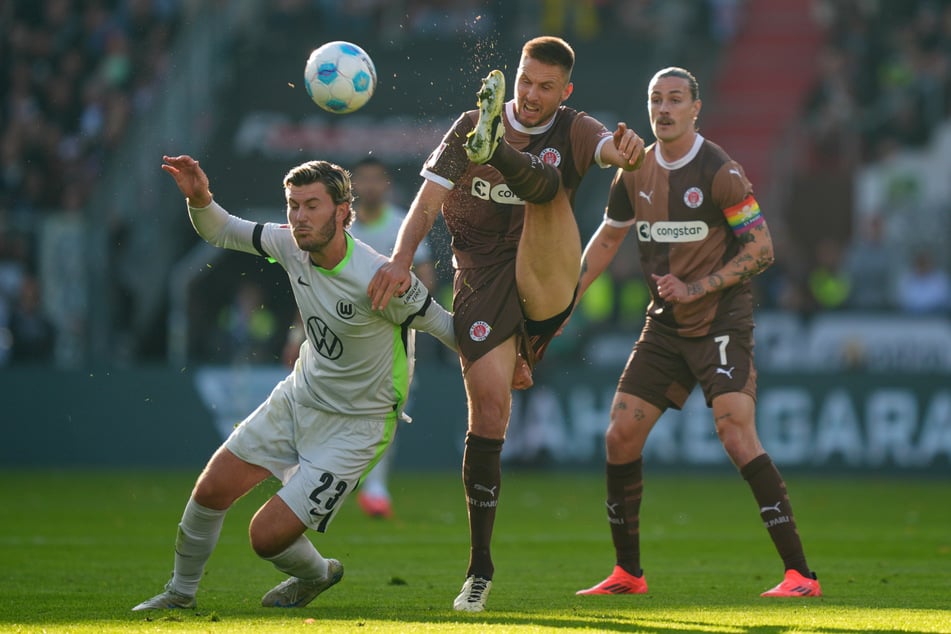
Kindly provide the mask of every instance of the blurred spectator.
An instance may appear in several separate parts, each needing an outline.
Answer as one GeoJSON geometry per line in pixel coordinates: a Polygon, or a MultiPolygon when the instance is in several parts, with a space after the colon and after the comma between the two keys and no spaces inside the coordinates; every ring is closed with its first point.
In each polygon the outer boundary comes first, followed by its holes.
{"type": "Polygon", "coordinates": [[[812,298],[817,308],[824,310],[832,310],[844,307],[850,291],[850,283],[843,266],[842,247],[837,241],[831,238],[823,238],[817,244],[815,254],[815,264],[809,275],[808,283],[812,298]]]}
{"type": "Polygon", "coordinates": [[[87,235],[83,217],[78,208],[45,216],[39,230],[43,237],[37,257],[38,275],[41,282],[42,303],[57,332],[55,357],[57,364],[66,367],[75,367],[82,363],[87,346],[86,327],[90,298],[88,293],[87,256],[85,244],[87,235]]]}
{"type": "Polygon", "coordinates": [[[656,27],[656,18],[653,10],[654,0],[622,0],[616,3],[616,24],[630,35],[633,39],[649,37],[656,27]]]}
{"type": "Polygon", "coordinates": [[[795,259],[787,255],[777,259],[775,264],[755,278],[753,287],[755,306],[774,309],[796,313],[806,313],[813,309],[808,298],[807,283],[808,271],[802,271],[799,259],[795,259]]]}
{"type": "Polygon", "coordinates": [[[580,40],[589,40],[598,36],[601,30],[602,17],[600,13],[608,3],[597,0],[541,0],[541,29],[542,33],[558,34],[569,37],[576,37],[580,40]]]}
{"type": "Polygon", "coordinates": [[[257,282],[245,278],[238,289],[232,303],[222,308],[218,317],[218,326],[213,357],[220,361],[235,363],[274,363],[280,361],[285,334],[278,326],[278,319],[268,307],[263,290],[257,282]]]}
{"type": "Polygon", "coordinates": [[[885,242],[884,217],[878,213],[860,216],[860,225],[848,247],[845,257],[844,271],[850,282],[850,290],[847,302],[849,308],[864,310],[880,310],[891,308],[894,295],[895,251],[885,242]]]}
{"type": "Polygon", "coordinates": [[[0,208],[0,304],[6,302],[11,303],[15,300],[27,271],[26,263],[29,258],[29,243],[26,235],[9,227],[3,220],[3,212],[0,208]]]}
{"type": "MultiPolygon", "coordinates": [[[[393,203],[392,180],[385,163],[370,155],[358,162],[352,170],[352,185],[355,198],[355,214],[354,221],[348,231],[356,238],[368,244],[378,252],[389,257],[394,247],[399,230],[406,213],[406,209],[393,203]]],[[[435,294],[436,277],[427,237],[421,243],[414,256],[414,272],[430,291],[435,294]]]]}
{"type": "Polygon", "coordinates": [[[726,43],[733,39],[741,28],[743,20],[744,5],[747,0],[707,0],[710,7],[710,31],[717,42],[726,43]]]}
{"type": "Polygon", "coordinates": [[[900,309],[907,313],[916,315],[935,314],[951,311],[951,276],[937,266],[933,254],[929,249],[921,248],[915,252],[909,267],[899,275],[896,291],[896,300],[900,309]]]}
{"type": "Polygon", "coordinates": [[[14,306],[9,318],[9,331],[11,342],[9,363],[12,365],[44,363],[52,362],[55,342],[55,331],[52,323],[42,309],[39,285],[37,279],[31,274],[24,278],[20,287],[19,300],[14,306]]]}
{"type": "Polygon", "coordinates": [[[847,72],[847,58],[843,52],[828,45],[819,55],[819,65],[817,81],[806,101],[806,113],[805,122],[809,132],[810,162],[813,169],[845,169],[855,164],[858,157],[857,136],[855,132],[855,119],[858,109],[853,91],[854,87],[847,72]]]}

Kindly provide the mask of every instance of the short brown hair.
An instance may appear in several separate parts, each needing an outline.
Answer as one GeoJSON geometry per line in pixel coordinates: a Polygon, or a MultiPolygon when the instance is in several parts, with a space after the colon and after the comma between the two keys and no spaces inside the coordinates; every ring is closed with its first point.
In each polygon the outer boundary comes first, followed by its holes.
{"type": "MultiPolygon", "coordinates": [[[[350,173],[339,165],[323,160],[313,160],[301,164],[293,168],[285,175],[283,184],[285,188],[292,185],[299,187],[315,183],[322,183],[336,206],[345,203],[352,205],[354,198],[350,173]]],[[[351,214],[344,223],[344,227],[349,227],[352,221],[353,213],[351,208],[351,214]]]]}
{"type": "Polygon", "coordinates": [[[575,61],[575,54],[571,46],[562,38],[554,36],[539,36],[528,41],[523,45],[522,52],[523,57],[528,57],[546,64],[559,66],[565,70],[566,74],[570,77],[575,61]]]}

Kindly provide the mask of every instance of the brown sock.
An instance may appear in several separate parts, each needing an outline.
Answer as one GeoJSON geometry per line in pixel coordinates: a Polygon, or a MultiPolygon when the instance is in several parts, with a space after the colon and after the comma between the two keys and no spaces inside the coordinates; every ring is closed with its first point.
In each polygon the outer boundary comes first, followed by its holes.
{"type": "Polygon", "coordinates": [[[794,569],[805,576],[812,577],[811,572],[807,564],[800,538],[797,530],[791,505],[783,478],[769,456],[765,453],[752,460],[740,469],[741,476],[747,481],[760,508],[760,513],[769,534],[784,564],[786,570],[794,569]]]}
{"type": "Polygon", "coordinates": [[[555,167],[546,163],[539,157],[530,153],[515,150],[503,138],[487,163],[496,168],[503,176],[510,190],[523,201],[537,204],[551,201],[558,192],[561,176],[555,167]]]}
{"type": "Polygon", "coordinates": [[[470,537],[470,558],[466,576],[476,575],[488,579],[492,579],[494,568],[490,551],[492,535],[501,480],[501,467],[500,458],[503,440],[485,438],[468,433],[466,439],[466,445],[463,460],[463,481],[467,499],[470,537]]]}
{"type": "Polygon", "coordinates": [[[638,459],[630,463],[616,465],[608,464],[606,468],[607,492],[606,504],[613,542],[616,553],[616,563],[629,573],[639,577],[644,574],[640,566],[639,541],[639,511],[643,492],[642,459],[638,459]]]}

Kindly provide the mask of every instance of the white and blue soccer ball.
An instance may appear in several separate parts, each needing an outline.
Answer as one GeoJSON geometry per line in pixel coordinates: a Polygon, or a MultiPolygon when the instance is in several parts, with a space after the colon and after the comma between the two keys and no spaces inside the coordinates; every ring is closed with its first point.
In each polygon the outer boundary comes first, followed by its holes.
{"type": "Polygon", "coordinates": [[[344,114],[355,111],[365,105],[374,93],[377,77],[374,63],[368,54],[358,45],[344,41],[333,41],[320,46],[311,53],[305,65],[305,87],[312,100],[323,109],[331,113],[344,114]]]}

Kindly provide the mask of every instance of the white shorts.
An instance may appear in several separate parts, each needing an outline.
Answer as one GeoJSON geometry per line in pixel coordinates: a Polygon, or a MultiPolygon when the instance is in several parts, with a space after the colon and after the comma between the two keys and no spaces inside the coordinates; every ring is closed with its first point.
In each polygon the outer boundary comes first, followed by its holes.
{"type": "Polygon", "coordinates": [[[236,428],[225,442],[225,447],[242,460],[269,469],[284,485],[277,493],[305,525],[319,532],[324,532],[337,510],[366,474],[376,463],[392,440],[396,427],[396,415],[382,418],[364,418],[326,412],[301,405],[291,398],[291,380],[285,380],[278,384],[267,399],[236,428]]]}

